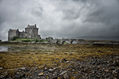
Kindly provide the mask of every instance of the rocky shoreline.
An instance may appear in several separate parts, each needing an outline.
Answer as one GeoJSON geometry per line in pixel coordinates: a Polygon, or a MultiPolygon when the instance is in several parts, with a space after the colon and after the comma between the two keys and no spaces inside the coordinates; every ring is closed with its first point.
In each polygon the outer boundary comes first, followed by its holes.
{"type": "MultiPolygon", "coordinates": [[[[13,75],[9,75],[7,72],[1,73],[0,78],[1,79],[119,79],[119,55],[107,55],[109,56],[97,57],[89,57],[81,61],[79,60],[73,60],[69,61],[65,59],[62,59],[62,61],[58,63],[63,63],[70,64],[66,67],[62,68],[57,66],[53,67],[47,67],[46,65],[42,68],[39,69],[38,67],[23,67],[16,69],[15,73],[13,75]]],[[[1,66],[0,70],[4,69],[1,66]]]]}

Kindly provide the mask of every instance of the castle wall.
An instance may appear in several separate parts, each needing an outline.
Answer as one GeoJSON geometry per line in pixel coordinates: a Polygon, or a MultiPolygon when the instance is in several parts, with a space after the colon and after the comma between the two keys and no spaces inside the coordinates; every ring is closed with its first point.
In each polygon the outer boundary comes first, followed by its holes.
{"type": "Polygon", "coordinates": [[[25,32],[23,31],[24,32],[19,32],[19,30],[15,30],[11,29],[8,31],[8,39],[9,41],[13,39],[14,37],[25,38],[29,38],[36,39],[34,38],[41,39],[40,35],[38,35],[38,27],[37,29],[36,25],[29,25],[25,28],[25,32]]]}
{"type": "Polygon", "coordinates": [[[27,38],[37,38],[38,36],[38,28],[25,28],[25,32],[27,33],[27,38]]]}
{"type": "Polygon", "coordinates": [[[41,36],[39,35],[38,34],[37,39],[41,39],[41,36]]]}
{"type": "Polygon", "coordinates": [[[19,37],[19,30],[14,30],[10,29],[8,32],[8,41],[12,40],[14,37],[19,37]]]}
{"type": "Polygon", "coordinates": [[[19,32],[19,38],[27,38],[27,33],[25,32],[19,32]]]}

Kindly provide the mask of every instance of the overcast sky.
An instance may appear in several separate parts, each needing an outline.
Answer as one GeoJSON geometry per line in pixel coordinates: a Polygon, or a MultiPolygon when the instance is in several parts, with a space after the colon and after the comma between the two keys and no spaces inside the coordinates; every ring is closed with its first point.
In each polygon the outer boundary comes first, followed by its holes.
{"type": "Polygon", "coordinates": [[[81,38],[82,36],[93,37],[101,37],[108,38],[106,37],[117,38],[118,40],[119,34],[119,0],[0,0],[0,39],[3,40],[7,40],[8,35],[8,31],[10,28],[24,30],[25,27],[29,24],[36,24],[38,25],[36,26],[40,28],[39,33],[41,36],[42,37],[46,37],[51,36],[57,38],[81,38]]]}

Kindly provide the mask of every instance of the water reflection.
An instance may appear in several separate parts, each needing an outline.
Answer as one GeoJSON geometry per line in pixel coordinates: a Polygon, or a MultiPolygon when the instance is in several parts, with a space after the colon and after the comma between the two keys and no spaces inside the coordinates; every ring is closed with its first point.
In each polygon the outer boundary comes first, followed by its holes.
{"type": "Polygon", "coordinates": [[[8,47],[6,46],[0,46],[0,52],[4,52],[8,51],[8,47]]]}
{"type": "Polygon", "coordinates": [[[48,51],[52,51],[56,50],[56,47],[54,46],[47,46],[37,45],[39,46],[35,45],[37,46],[31,45],[33,46],[27,45],[23,45],[19,46],[15,45],[10,45],[6,46],[0,46],[0,52],[31,52],[29,51],[34,52],[34,51],[37,52],[35,51],[41,52],[48,51]]]}
{"type": "Polygon", "coordinates": [[[27,50],[32,51],[41,50],[43,50],[38,47],[26,46],[0,46],[0,52],[14,52],[25,51],[29,51],[27,50]]]}

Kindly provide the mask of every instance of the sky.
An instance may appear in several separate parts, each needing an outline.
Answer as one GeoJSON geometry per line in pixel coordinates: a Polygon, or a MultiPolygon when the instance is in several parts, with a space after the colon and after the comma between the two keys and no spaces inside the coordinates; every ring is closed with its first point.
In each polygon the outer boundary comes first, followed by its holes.
{"type": "Polygon", "coordinates": [[[119,38],[119,0],[0,0],[0,40],[7,40],[8,36],[8,30],[11,29],[20,29],[20,31],[24,30],[25,26],[26,28],[28,24],[32,24],[30,25],[36,24],[39,29],[39,34],[40,34],[42,38],[48,37],[61,38],[84,38],[82,37],[93,38],[101,39],[103,38],[108,40],[109,39],[114,39],[118,40],[119,38]]]}

